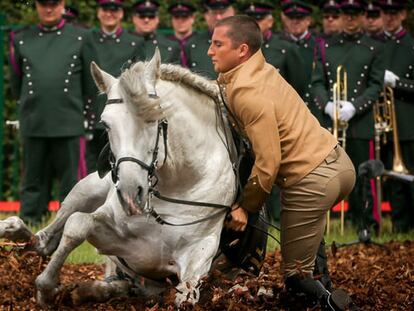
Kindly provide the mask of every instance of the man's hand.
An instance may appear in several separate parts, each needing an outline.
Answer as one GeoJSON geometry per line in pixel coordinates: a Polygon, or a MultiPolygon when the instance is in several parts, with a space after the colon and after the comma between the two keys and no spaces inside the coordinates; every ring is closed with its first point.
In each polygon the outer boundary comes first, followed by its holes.
{"type": "Polygon", "coordinates": [[[231,218],[230,220],[225,223],[226,227],[232,229],[236,231],[243,231],[246,229],[248,218],[248,213],[236,203],[232,206],[232,210],[230,214],[231,218]]]}
{"type": "Polygon", "coordinates": [[[384,85],[386,86],[390,86],[394,88],[396,85],[396,81],[399,80],[399,77],[391,71],[387,70],[385,70],[384,79],[384,85]]]}
{"type": "Polygon", "coordinates": [[[356,113],[356,109],[354,105],[351,102],[347,101],[340,101],[340,107],[341,105],[340,112],[340,117],[339,115],[340,120],[348,122],[355,114],[356,113]]]}
{"type": "Polygon", "coordinates": [[[333,109],[334,107],[334,103],[331,101],[329,101],[325,107],[324,112],[330,116],[333,121],[334,118],[334,113],[333,109]]]}

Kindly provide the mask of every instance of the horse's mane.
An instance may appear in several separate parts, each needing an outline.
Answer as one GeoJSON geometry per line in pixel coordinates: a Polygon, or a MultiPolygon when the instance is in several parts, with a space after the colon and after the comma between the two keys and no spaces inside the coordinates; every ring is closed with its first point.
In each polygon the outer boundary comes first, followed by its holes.
{"type": "Polygon", "coordinates": [[[219,93],[218,86],[212,81],[205,78],[192,72],[188,69],[182,67],[178,65],[168,64],[162,64],[160,68],[161,70],[161,79],[164,80],[174,82],[179,82],[204,94],[215,99],[218,97],[219,93]]]}
{"type": "MultiPolygon", "coordinates": [[[[158,120],[164,118],[169,107],[163,107],[161,104],[161,99],[155,99],[148,96],[150,90],[146,90],[147,82],[145,79],[145,70],[149,63],[150,62],[139,62],[134,64],[123,72],[119,78],[121,91],[126,98],[128,102],[132,103],[136,109],[137,113],[143,118],[148,121],[158,120]],[[138,74],[141,71],[143,75],[138,74]]],[[[219,99],[219,91],[218,87],[214,82],[192,72],[188,69],[180,67],[179,65],[167,64],[161,64],[160,69],[160,74],[158,78],[165,81],[176,82],[181,84],[214,99],[219,99]]]]}

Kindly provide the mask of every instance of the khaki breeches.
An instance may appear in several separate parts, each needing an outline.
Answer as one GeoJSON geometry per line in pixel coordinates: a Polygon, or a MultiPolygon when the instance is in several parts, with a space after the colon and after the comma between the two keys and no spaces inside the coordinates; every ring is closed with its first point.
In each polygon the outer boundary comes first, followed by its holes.
{"type": "Polygon", "coordinates": [[[281,213],[281,238],[282,270],[285,278],[298,273],[303,273],[310,274],[313,272],[316,255],[319,245],[323,237],[326,223],[326,214],[329,209],[351,192],[355,182],[355,169],[350,159],[344,150],[339,145],[333,149],[322,163],[297,183],[287,188],[282,190],[281,199],[282,206],[281,213]]]}

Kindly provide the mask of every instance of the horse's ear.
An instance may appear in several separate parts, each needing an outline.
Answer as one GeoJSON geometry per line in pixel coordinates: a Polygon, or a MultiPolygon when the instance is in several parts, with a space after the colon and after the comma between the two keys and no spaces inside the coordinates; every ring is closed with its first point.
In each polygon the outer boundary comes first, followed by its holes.
{"type": "Polygon", "coordinates": [[[161,57],[159,48],[157,47],[156,47],[152,58],[149,63],[148,68],[152,70],[157,76],[157,78],[160,74],[161,57]]]}
{"type": "Polygon", "coordinates": [[[100,69],[98,65],[94,62],[92,60],[90,67],[91,74],[98,88],[101,92],[107,93],[110,87],[116,80],[113,76],[107,73],[100,69]]]}
{"type": "Polygon", "coordinates": [[[148,89],[149,93],[151,93],[156,94],[155,87],[156,81],[159,79],[160,75],[161,58],[159,48],[157,47],[156,46],[154,54],[152,58],[148,64],[145,71],[145,76],[146,86],[148,89]]]}

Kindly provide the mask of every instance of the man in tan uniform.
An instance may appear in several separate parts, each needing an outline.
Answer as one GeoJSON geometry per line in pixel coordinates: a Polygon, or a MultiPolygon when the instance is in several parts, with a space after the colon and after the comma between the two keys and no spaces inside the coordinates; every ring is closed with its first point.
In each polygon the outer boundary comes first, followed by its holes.
{"type": "Polygon", "coordinates": [[[351,191],[355,181],[355,171],[351,161],[332,135],[320,125],[299,96],[294,90],[271,65],[267,64],[260,49],[262,41],[260,30],[254,19],[246,16],[234,16],[219,21],[214,30],[211,45],[207,54],[212,58],[215,71],[220,73],[218,80],[222,87],[228,102],[230,113],[238,122],[243,134],[250,140],[255,157],[255,162],[248,181],[245,186],[240,200],[232,206],[232,219],[227,225],[234,230],[244,230],[247,224],[248,212],[259,212],[275,181],[282,191],[281,230],[281,247],[283,262],[282,266],[286,286],[290,293],[304,295],[312,305],[319,303],[324,310],[344,310],[350,302],[349,296],[342,290],[327,291],[319,281],[315,281],[312,274],[317,250],[324,232],[327,211],[351,191]]]}

